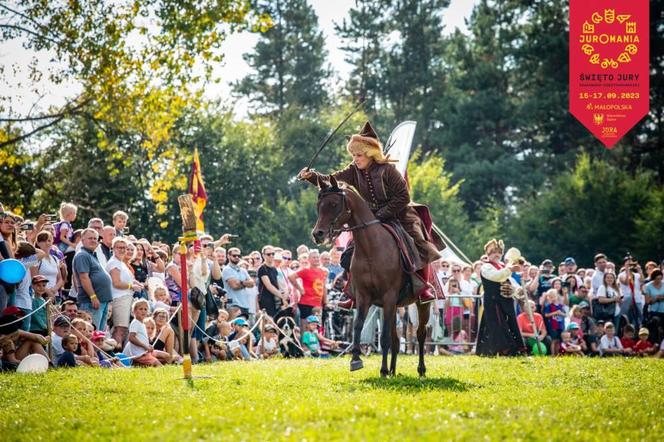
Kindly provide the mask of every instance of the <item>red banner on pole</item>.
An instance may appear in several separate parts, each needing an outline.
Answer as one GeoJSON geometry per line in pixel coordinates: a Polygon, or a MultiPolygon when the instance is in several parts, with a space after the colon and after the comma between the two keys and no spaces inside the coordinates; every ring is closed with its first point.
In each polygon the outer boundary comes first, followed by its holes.
{"type": "Polygon", "coordinates": [[[570,88],[569,111],[608,148],[612,147],[637,123],[649,112],[649,4],[647,0],[570,0],[569,62],[569,76],[570,88]]]}

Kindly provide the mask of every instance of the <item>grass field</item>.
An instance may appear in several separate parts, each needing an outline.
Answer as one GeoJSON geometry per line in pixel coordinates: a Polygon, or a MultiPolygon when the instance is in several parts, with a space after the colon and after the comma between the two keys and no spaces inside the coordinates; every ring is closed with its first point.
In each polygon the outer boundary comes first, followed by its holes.
{"type": "Polygon", "coordinates": [[[400,375],[389,380],[378,377],[379,357],[365,358],[365,370],[349,373],[347,359],[317,360],[278,360],[247,363],[237,362],[194,366],[194,374],[211,378],[194,380],[193,387],[180,379],[181,368],[115,370],[81,369],[51,371],[44,375],[0,375],[0,441],[21,440],[235,440],[437,440],[519,439],[524,440],[664,440],[664,361],[644,359],[508,358],[492,359],[473,357],[429,357],[427,379],[416,378],[416,357],[400,357],[400,375]]]}

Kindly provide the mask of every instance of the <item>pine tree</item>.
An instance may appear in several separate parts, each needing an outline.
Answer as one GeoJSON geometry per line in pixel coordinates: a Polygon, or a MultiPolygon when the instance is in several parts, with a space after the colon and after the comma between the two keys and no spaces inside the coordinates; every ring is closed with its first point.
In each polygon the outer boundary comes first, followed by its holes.
{"type": "Polygon", "coordinates": [[[324,46],[324,37],[318,26],[318,19],[310,5],[304,0],[271,0],[258,3],[261,9],[268,11],[274,25],[262,35],[253,52],[245,55],[245,59],[255,72],[242,80],[237,86],[237,90],[251,99],[257,112],[261,114],[281,114],[288,108],[301,108],[301,113],[319,110],[328,100],[326,89],[324,83],[329,74],[329,69],[325,66],[327,53],[324,46]]]}

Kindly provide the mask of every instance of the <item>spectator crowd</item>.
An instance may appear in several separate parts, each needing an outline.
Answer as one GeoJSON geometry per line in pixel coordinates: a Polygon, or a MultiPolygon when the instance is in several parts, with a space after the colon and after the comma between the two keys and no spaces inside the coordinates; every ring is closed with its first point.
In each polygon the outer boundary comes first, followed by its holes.
{"type": "MultiPolygon", "coordinates": [[[[75,205],[63,203],[57,215],[42,215],[34,222],[0,208],[0,259],[19,261],[26,272],[19,282],[0,281],[0,357],[2,370],[14,370],[27,355],[42,354],[53,367],[98,366],[104,367],[149,366],[182,363],[184,346],[182,302],[187,302],[191,332],[189,347],[192,362],[262,359],[276,357],[327,357],[346,349],[329,320],[337,309],[333,294],[342,291],[344,274],[340,264],[341,249],[320,252],[300,245],[294,254],[289,250],[267,244],[259,251],[243,252],[228,233],[217,239],[205,234],[187,247],[134,237],[128,228],[129,216],[118,210],[107,225],[101,218],[89,218],[82,229],[75,205]],[[188,293],[182,294],[182,264],[186,265],[188,293]]],[[[642,356],[663,356],[664,312],[663,263],[648,261],[643,267],[629,254],[621,263],[612,263],[601,252],[595,256],[593,268],[579,268],[571,256],[555,267],[549,258],[537,266],[520,259],[512,277],[525,288],[526,296],[514,301],[519,328],[529,351],[547,352],[553,355],[642,356]]],[[[441,297],[432,305],[429,351],[448,355],[472,353],[477,326],[482,313],[481,259],[472,265],[455,260],[442,259],[433,264],[441,297]]],[[[414,352],[415,308],[398,309],[403,352],[414,352]]],[[[367,348],[375,343],[372,321],[368,322],[367,348]]]]}

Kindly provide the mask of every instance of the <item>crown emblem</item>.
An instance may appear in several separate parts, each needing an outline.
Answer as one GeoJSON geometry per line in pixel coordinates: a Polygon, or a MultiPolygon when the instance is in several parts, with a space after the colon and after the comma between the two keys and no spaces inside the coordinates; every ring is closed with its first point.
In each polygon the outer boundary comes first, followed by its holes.
{"type": "Polygon", "coordinates": [[[604,114],[593,114],[593,120],[595,125],[602,125],[604,120],[604,114]]]}

